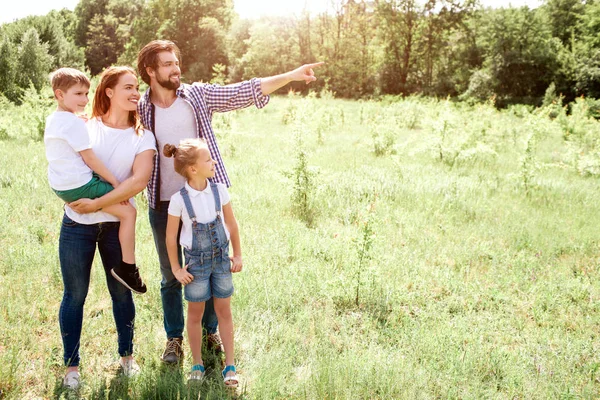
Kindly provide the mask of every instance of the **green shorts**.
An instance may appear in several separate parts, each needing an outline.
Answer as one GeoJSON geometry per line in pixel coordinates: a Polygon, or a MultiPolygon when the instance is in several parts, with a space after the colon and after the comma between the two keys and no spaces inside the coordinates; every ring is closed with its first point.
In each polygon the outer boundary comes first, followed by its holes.
{"type": "Polygon", "coordinates": [[[82,186],[77,188],[63,191],[53,190],[59,198],[68,203],[84,198],[94,199],[102,196],[114,189],[112,185],[100,179],[100,177],[94,173],[92,178],[89,182],[82,186]]]}

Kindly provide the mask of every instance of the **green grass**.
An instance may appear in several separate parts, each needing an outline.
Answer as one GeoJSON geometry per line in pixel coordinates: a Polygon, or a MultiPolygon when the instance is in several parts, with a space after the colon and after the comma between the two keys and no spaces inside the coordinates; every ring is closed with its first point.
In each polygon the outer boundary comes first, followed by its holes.
{"type": "MultiPolygon", "coordinates": [[[[500,112],[486,105],[473,106],[416,98],[395,102],[356,102],[328,99],[274,98],[265,110],[250,109],[214,117],[220,145],[232,182],[232,203],[241,228],[245,270],[234,277],[233,315],[236,326],[236,358],[243,382],[242,399],[300,398],[315,399],[395,398],[528,399],[600,397],[600,233],[600,187],[592,166],[598,161],[600,123],[563,116],[562,123],[518,107],[500,112]],[[298,209],[296,190],[306,190],[310,220],[298,209]],[[294,179],[302,168],[309,171],[309,186],[294,187],[294,179]],[[565,122],[587,128],[565,136],[565,122]],[[304,150],[308,166],[298,166],[299,151],[304,150]],[[533,133],[529,158],[525,158],[528,140],[533,133]]],[[[0,126],[7,134],[0,138],[0,216],[4,221],[0,228],[0,399],[69,397],[60,390],[62,350],[57,317],[62,291],[57,246],[62,207],[47,185],[44,152],[27,105],[17,108],[3,103],[0,126]]],[[[191,360],[187,346],[184,371],[165,369],[158,360],[165,342],[159,291],[160,273],[147,217],[147,204],[140,196],[136,253],[150,292],[135,297],[137,309],[135,355],[143,371],[134,381],[120,377],[117,371],[116,334],[101,266],[97,257],[85,310],[81,349],[84,398],[161,399],[226,398],[215,370],[201,387],[188,386],[185,379],[191,360]]]]}

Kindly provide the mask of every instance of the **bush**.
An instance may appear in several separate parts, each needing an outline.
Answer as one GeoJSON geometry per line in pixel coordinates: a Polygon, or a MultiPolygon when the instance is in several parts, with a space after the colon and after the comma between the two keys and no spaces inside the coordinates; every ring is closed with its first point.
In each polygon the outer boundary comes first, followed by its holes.
{"type": "Polygon", "coordinates": [[[468,101],[474,99],[480,101],[485,101],[490,98],[494,96],[494,88],[493,79],[491,75],[487,72],[483,70],[479,70],[474,72],[471,76],[469,80],[469,85],[467,91],[460,96],[460,99],[468,101]]]}

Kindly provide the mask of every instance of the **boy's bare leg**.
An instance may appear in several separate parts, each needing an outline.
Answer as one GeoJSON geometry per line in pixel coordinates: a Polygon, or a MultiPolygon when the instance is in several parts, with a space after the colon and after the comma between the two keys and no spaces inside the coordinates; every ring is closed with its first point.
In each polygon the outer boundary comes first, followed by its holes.
{"type": "Polygon", "coordinates": [[[103,211],[104,211],[120,219],[119,238],[122,254],[122,261],[123,261],[129,264],[135,264],[135,230],[137,211],[131,204],[124,205],[119,203],[104,208],[103,211]]]}
{"type": "Polygon", "coordinates": [[[193,363],[194,365],[198,364],[203,365],[202,354],[202,328],[201,323],[204,312],[205,302],[188,302],[187,327],[188,338],[193,358],[193,363]]]}

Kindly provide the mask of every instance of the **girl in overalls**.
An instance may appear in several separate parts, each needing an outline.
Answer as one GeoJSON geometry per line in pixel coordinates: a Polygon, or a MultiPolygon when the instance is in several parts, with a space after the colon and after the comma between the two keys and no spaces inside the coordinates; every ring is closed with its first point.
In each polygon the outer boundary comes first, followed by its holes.
{"type": "Polygon", "coordinates": [[[174,170],[185,177],[187,182],[183,188],[170,199],[166,232],[166,243],[172,271],[177,280],[184,285],[184,297],[188,301],[187,324],[187,331],[194,363],[191,372],[190,379],[203,379],[205,371],[201,352],[202,334],[201,321],[203,316],[205,302],[212,297],[226,356],[226,366],[222,373],[225,385],[232,388],[238,387],[238,380],[234,363],[234,334],[230,300],[233,293],[232,273],[242,271],[242,261],[239,230],[231,205],[226,185],[209,181],[215,174],[215,162],[212,158],[206,142],[201,139],[188,139],[180,142],[178,147],[166,143],[163,153],[166,157],[174,157],[174,170]],[[181,267],[177,251],[177,242],[180,220],[182,224],[179,242],[184,249],[185,265],[181,267]],[[233,256],[229,257],[229,244],[231,240],[233,256]]]}

